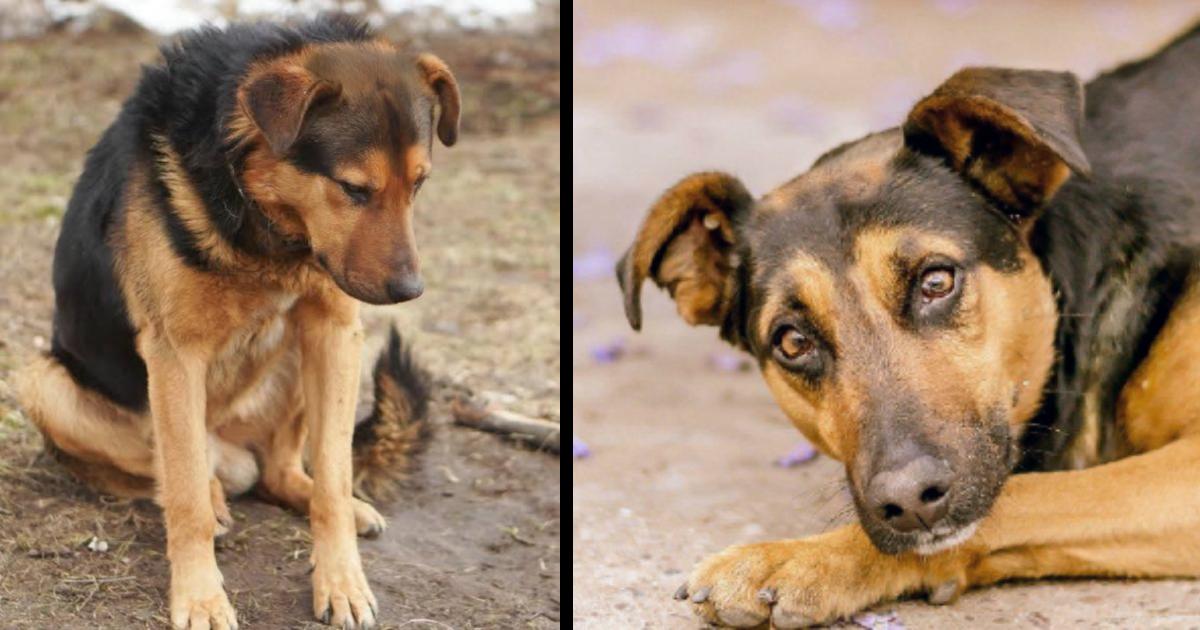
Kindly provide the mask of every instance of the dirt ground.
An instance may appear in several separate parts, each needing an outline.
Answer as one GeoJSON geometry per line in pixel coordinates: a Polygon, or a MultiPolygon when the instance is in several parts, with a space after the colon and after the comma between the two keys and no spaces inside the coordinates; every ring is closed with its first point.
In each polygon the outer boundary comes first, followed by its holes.
{"type": "MultiPolygon", "coordinates": [[[[417,225],[427,289],[421,300],[398,307],[368,307],[363,313],[369,336],[363,365],[377,353],[389,321],[395,321],[435,377],[434,438],[405,494],[381,509],[390,522],[383,537],[361,543],[366,569],[382,607],[383,628],[556,628],[560,613],[560,470],[558,458],[450,424],[448,400],[460,396],[558,422],[560,416],[559,54],[558,31],[518,35],[466,33],[415,36],[389,30],[397,39],[414,39],[445,57],[464,86],[464,127],[457,147],[436,149],[437,176],[422,192],[417,225]]],[[[155,59],[155,39],[135,32],[105,32],[0,44],[0,375],[0,628],[159,628],[166,622],[167,569],[161,518],[154,504],[102,497],[72,480],[60,466],[41,455],[41,440],[16,407],[8,381],[25,354],[47,347],[51,307],[49,267],[60,216],[83,158],[136,80],[138,64],[155,59]]],[[[309,537],[306,519],[250,497],[232,502],[236,527],[218,543],[218,559],[243,628],[312,628],[308,565],[309,537]]]]}
{"type": "MultiPolygon", "coordinates": [[[[662,190],[686,174],[703,169],[725,169],[743,178],[753,193],[761,194],[804,170],[823,151],[868,132],[898,124],[910,105],[964,63],[1071,69],[1086,78],[1122,60],[1145,54],[1200,17],[1194,3],[1036,2],[983,3],[970,0],[871,3],[848,0],[736,3],[709,1],[636,2],[591,0],[575,3],[574,52],[573,353],[575,435],[591,448],[591,456],[573,461],[573,623],[580,628],[684,628],[698,626],[687,607],[670,597],[696,561],[731,544],[806,536],[852,519],[840,464],[820,457],[806,465],[785,469],[772,463],[802,439],[776,408],[757,373],[727,369],[731,351],[711,329],[689,329],[675,314],[672,302],[650,285],[645,289],[643,333],[635,334],[626,325],[610,265],[629,243],[644,212],[662,190]]],[[[907,628],[1093,628],[1200,628],[1200,582],[1082,580],[1013,584],[968,593],[953,605],[935,608],[919,601],[884,604],[877,611],[894,611],[907,628]]]]}

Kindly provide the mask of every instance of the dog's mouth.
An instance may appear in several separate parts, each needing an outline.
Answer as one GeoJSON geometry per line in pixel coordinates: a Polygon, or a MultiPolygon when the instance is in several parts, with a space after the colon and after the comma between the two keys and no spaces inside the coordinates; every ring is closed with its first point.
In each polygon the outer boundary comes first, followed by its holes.
{"type": "Polygon", "coordinates": [[[938,526],[929,531],[916,533],[916,541],[913,551],[919,555],[931,555],[951,549],[961,544],[971,538],[977,530],[979,520],[960,527],[938,526]]]}

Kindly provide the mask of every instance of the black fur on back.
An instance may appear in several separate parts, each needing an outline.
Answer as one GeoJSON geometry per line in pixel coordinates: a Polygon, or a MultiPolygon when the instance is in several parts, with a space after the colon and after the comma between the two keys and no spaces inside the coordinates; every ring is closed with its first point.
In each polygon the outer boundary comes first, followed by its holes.
{"type": "Polygon", "coordinates": [[[1022,440],[1024,456],[1018,470],[1042,470],[1068,467],[1066,450],[1084,422],[1083,398],[1090,392],[1099,392],[1100,458],[1112,459],[1120,445],[1115,426],[1117,400],[1123,385],[1146,355],[1190,279],[1200,254],[1200,130],[1194,114],[1200,107],[1200,28],[1199,24],[1148,58],[1124,65],[1087,83],[1083,144],[1094,171],[1092,178],[1068,180],[1036,227],[1030,242],[1057,290],[1060,315],[1056,344],[1058,359],[1039,412],[1031,421],[1022,440]]]}
{"type": "MultiPolygon", "coordinates": [[[[148,165],[153,173],[153,136],[165,136],[183,164],[219,234],[238,249],[255,255],[262,247],[252,237],[254,223],[263,221],[261,214],[242,196],[234,178],[242,157],[226,142],[226,121],[236,106],[237,83],[253,62],[294,52],[307,44],[366,40],[372,36],[367,26],[351,18],[333,14],[292,27],[264,23],[237,25],[222,29],[207,27],[192,31],[162,48],[163,62],[144,68],[141,80],[115,120],[90,152],[70,200],[55,253],[53,272],[56,301],[51,352],[82,385],[98,391],[120,405],[140,411],[147,406],[146,367],[134,348],[134,334],[115,274],[112,244],[116,229],[121,225],[125,193],[136,164],[148,165]]],[[[209,263],[167,203],[166,188],[155,176],[150,183],[175,253],[190,265],[204,269],[209,263]]]]}

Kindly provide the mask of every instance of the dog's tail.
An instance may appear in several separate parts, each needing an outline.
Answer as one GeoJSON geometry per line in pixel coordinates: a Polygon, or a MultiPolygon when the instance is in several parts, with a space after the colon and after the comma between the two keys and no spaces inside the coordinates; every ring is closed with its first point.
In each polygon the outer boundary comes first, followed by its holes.
{"type": "Polygon", "coordinates": [[[425,447],[429,433],[427,418],[430,392],[429,374],[417,364],[394,326],[390,330],[387,342],[373,369],[374,387],[374,403],[369,414],[356,425],[353,438],[355,492],[373,500],[391,498],[411,470],[414,457],[425,447]]]}

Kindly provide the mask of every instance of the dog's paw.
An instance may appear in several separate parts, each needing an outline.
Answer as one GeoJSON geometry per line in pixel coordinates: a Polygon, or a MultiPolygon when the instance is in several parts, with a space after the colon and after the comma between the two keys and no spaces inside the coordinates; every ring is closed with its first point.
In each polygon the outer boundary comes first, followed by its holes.
{"type": "Polygon", "coordinates": [[[176,572],[172,578],[170,603],[171,621],[175,628],[191,630],[237,630],[238,624],[235,611],[224,591],[220,572],[214,567],[207,571],[176,572]]]}
{"type": "Polygon", "coordinates": [[[340,628],[362,630],[375,627],[378,603],[369,586],[362,568],[357,552],[324,554],[314,550],[313,590],[314,598],[314,615],[322,622],[340,628]]]}
{"type": "Polygon", "coordinates": [[[923,572],[907,559],[883,555],[874,549],[861,531],[853,526],[806,539],[735,546],[702,561],[675,594],[676,599],[689,601],[696,614],[710,624],[733,627],[755,627],[769,622],[773,628],[798,628],[827,623],[848,616],[880,601],[923,588],[923,572]]]}
{"type": "Polygon", "coordinates": [[[386,528],[386,520],[372,505],[356,498],[353,501],[357,535],[368,538],[374,538],[380,535],[386,528]]]}
{"type": "Polygon", "coordinates": [[[212,490],[211,498],[216,525],[214,533],[214,537],[220,537],[225,535],[232,529],[234,522],[231,512],[227,503],[223,489],[219,481],[213,478],[210,485],[212,490]]]}

